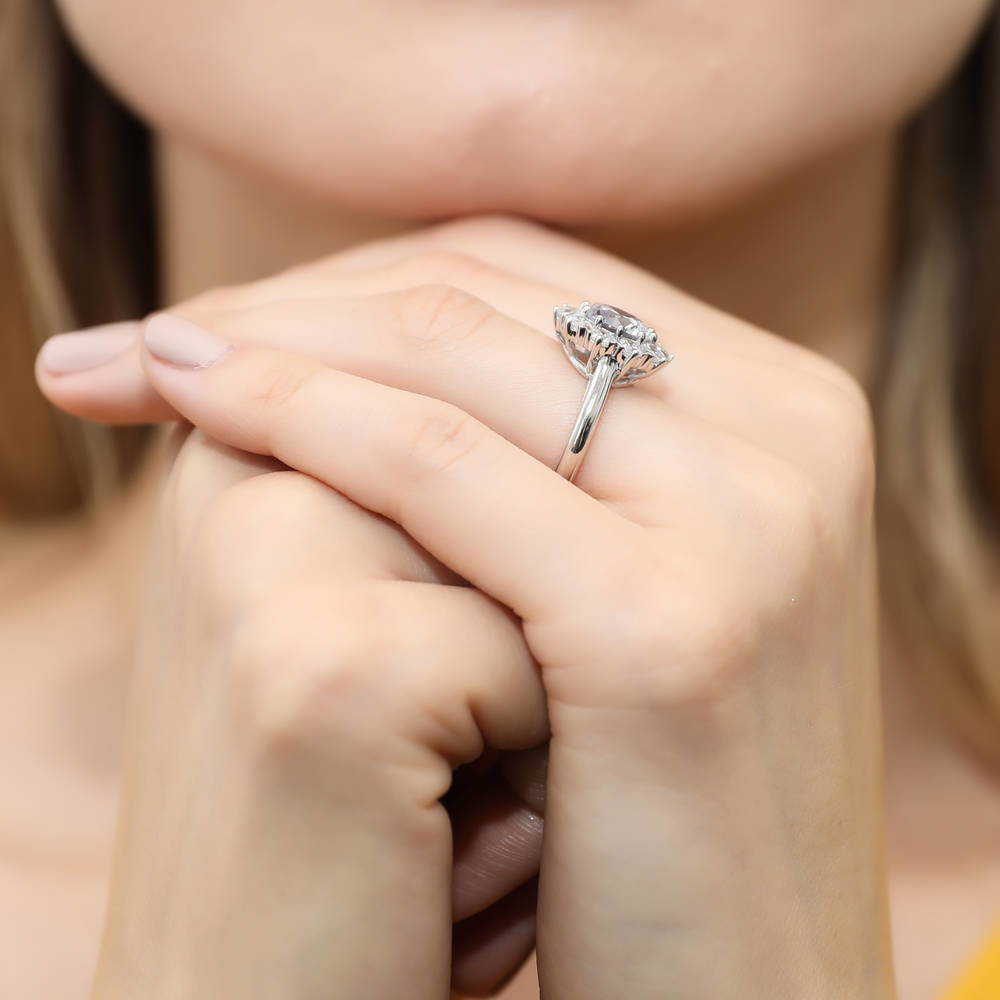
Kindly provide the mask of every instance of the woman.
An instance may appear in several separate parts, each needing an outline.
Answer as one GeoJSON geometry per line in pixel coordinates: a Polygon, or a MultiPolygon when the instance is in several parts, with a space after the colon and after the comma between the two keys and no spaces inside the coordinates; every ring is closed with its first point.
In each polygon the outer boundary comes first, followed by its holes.
{"type": "Polygon", "coordinates": [[[1000,890],[994,531],[1000,499],[995,430],[996,338],[993,16],[986,1],[867,3],[455,5],[382,2],[130,5],[118,0],[5,0],[6,395],[5,732],[3,995],[12,997],[443,998],[449,991],[518,999],[695,998],[925,998],[1000,995],[988,969],[1000,890]],[[608,403],[573,479],[567,441],[584,398],[607,375],[608,403]],[[658,332],[659,340],[610,307],[574,313],[560,337],[583,342],[579,376],[553,332],[553,306],[616,302],[658,332]],[[29,331],[47,335],[36,378],[51,403],[91,423],[56,420],[27,391],[29,331]],[[614,385],[640,344],[649,359],[636,386],[614,385]],[[96,425],[164,424],[151,435],[96,425]]]}

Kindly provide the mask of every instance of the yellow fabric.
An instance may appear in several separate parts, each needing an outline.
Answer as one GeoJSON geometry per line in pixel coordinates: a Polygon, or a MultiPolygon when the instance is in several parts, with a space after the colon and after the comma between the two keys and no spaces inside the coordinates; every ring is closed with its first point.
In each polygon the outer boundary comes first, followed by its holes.
{"type": "Polygon", "coordinates": [[[982,949],[974,956],[953,985],[941,998],[941,1000],[1000,1000],[1000,923],[998,923],[982,949]]]}

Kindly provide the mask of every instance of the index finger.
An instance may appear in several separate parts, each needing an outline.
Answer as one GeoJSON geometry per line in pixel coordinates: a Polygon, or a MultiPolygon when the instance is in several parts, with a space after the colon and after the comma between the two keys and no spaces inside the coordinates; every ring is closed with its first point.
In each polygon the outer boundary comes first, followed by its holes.
{"type": "MultiPolygon", "coordinates": [[[[614,566],[634,566],[641,549],[640,528],[583,491],[458,407],[330,368],[303,355],[227,343],[208,331],[179,328],[171,316],[159,313],[146,324],[147,365],[151,381],[182,414],[213,437],[243,450],[266,454],[329,485],[367,509],[390,518],[453,570],[509,607],[530,624],[562,618],[571,601],[585,594],[597,602],[614,566]]],[[[573,655],[568,642],[559,655],[573,655]]]]}

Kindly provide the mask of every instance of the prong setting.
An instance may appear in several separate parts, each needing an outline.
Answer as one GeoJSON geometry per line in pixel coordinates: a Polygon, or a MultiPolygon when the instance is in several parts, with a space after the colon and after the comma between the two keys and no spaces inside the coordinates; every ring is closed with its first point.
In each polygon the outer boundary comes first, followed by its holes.
{"type": "Polygon", "coordinates": [[[659,345],[656,332],[627,311],[607,304],[585,301],[576,307],[562,305],[555,308],[554,319],[556,334],[572,364],[584,376],[591,377],[601,359],[607,356],[614,364],[617,371],[613,386],[628,385],[647,376],[673,359],[674,355],[659,345]]]}

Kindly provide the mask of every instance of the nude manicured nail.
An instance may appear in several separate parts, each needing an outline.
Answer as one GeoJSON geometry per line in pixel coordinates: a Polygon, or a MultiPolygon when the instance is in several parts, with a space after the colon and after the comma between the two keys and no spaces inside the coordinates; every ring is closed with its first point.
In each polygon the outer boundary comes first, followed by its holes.
{"type": "Polygon", "coordinates": [[[233,345],[218,336],[182,317],[168,313],[155,313],[145,323],[144,342],[151,354],[161,360],[177,366],[192,368],[205,367],[214,363],[231,350],[233,345]]]}
{"type": "Polygon", "coordinates": [[[137,321],[124,321],[92,327],[85,330],[54,335],[44,343],[39,353],[39,363],[44,370],[51,374],[69,374],[97,368],[119,356],[135,343],[139,325],[137,321]]]}

